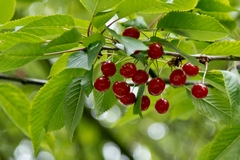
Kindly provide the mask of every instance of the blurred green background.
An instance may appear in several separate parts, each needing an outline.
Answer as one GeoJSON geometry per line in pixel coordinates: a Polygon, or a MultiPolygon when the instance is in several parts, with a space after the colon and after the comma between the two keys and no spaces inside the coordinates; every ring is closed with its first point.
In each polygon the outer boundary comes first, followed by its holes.
{"type": "MultiPolygon", "coordinates": [[[[180,160],[195,159],[198,153],[205,144],[212,140],[214,135],[223,127],[210,121],[203,116],[197,113],[188,98],[184,88],[168,88],[166,91],[166,96],[171,102],[171,107],[168,113],[164,115],[160,115],[156,113],[152,104],[149,110],[144,113],[144,119],[132,115],[131,110],[123,117],[127,108],[115,106],[109,111],[97,118],[94,116],[93,105],[93,101],[90,96],[83,117],[75,133],[72,144],[69,140],[65,128],[52,133],[47,136],[37,157],[33,157],[33,151],[30,140],[17,128],[0,108],[0,160],[35,160],[33,159],[42,160],[99,160],[103,159],[110,160],[126,160],[130,159],[143,160],[180,160]]],[[[79,0],[17,0],[16,11],[13,20],[32,15],[70,14],[76,18],[87,20],[91,17],[79,0]]],[[[19,77],[26,77],[43,79],[47,79],[51,65],[51,61],[45,60],[40,60],[31,63],[15,71],[8,72],[19,77]]],[[[25,85],[14,83],[21,88],[31,100],[41,86],[25,85]]],[[[216,62],[209,67],[226,69],[226,63],[220,63],[216,62]]],[[[143,15],[145,19],[146,23],[150,23],[157,15],[150,16],[148,15],[143,15]]],[[[239,0],[231,0],[232,6],[239,6],[239,0]]]]}

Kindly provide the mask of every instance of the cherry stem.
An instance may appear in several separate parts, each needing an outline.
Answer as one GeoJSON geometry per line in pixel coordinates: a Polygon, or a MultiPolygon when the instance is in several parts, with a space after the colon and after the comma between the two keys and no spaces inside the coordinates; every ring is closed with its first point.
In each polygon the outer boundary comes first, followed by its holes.
{"type": "Polygon", "coordinates": [[[206,62],[205,63],[205,69],[202,79],[202,84],[204,84],[205,79],[208,68],[208,64],[210,63],[206,62]]]}

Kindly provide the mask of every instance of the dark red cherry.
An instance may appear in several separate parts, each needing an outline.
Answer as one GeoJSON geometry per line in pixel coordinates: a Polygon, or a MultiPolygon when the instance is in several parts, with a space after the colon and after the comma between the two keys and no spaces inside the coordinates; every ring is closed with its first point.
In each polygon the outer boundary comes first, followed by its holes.
{"type": "Polygon", "coordinates": [[[129,27],[127,28],[123,31],[122,36],[127,36],[137,39],[140,37],[140,33],[138,29],[135,27],[129,27]]]}
{"type": "Polygon", "coordinates": [[[182,68],[186,75],[189,76],[196,76],[198,74],[199,70],[198,66],[196,66],[188,62],[184,64],[182,68]]]}
{"type": "Polygon", "coordinates": [[[182,70],[181,69],[177,69],[173,71],[170,75],[169,81],[171,85],[176,87],[184,85],[186,81],[186,76],[182,70]]]}
{"type": "Polygon", "coordinates": [[[113,88],[113,91],[116,96],[116,97],[120,98],[126,95],[130,92],[130,87],[126,82],[122,81],[116,81],[113,85],[112,90],[113,88]]]}
{"type": "Polygon", "coordinates": [[[133,77],[137,70],[137,69],[134,63],[128,62],[129,63],[125,63],[120,69],[120,73],[123,77],[128,78],[129,78],[133,77]]]}
{"type": "Polygon", "coordinates": [[[144,70],[137,70],[133,77],[132,76],[132,81],[136,84],[143,84],[147,82],[148,80],[148,73],[144,70]]]}
{"type": "Polygon", "coordinates": [[[148,84],[148,92],[152,95],[156,96],[161,94],[163,91],[165,87],[165,83],[164,80],[163,80],[160,78],[156,78],[158,77],[151,79],[148,84]]]}
{"type": "Polygon", "coordinates": [[[165,98],[161,98],[156,102],[155,107],[155,109],[158,113],[163,114],[167,112],[169,108],[169,103],[165,98]]]}
{"type": "Polygon", "coordinates": [[[114,75],[116,72],[116,66],[113,62],[109,61],[104,61],[106,62],[102,62],[101,69],[101,70],[103,74],[104,75],[109,77],[114,75]]]}
{"type": "Polygon", "coordinates": [[[111,85],[109,78],[106,76],[102,76],[97,79],[96,80],[94,83],[94,87],[97,91],[102,92],[104,92],[110,88],[110,83],[111,85]]]}
{"type": "Polygon", "coordinates": [[[134,103],[135,103],[136,99],[135,94],[132,92],[131,92],[126,95],[120,98],[119,99],[122,104],[126,105],[130,105],[134,103]]]}
{"type": "Polygon", "coordinates": [[[191,89],[191,94],[196,98],[200,98],[198,99],[205,98],[208,94],[208,87],[207,89],[206,85],[198,83],[196,85],[195,83],[191,89]]]}
{"type": "Polygon", "coordinates": [[[150,105],[150,100],[148,96],[147,95],[143,95],[141,99],[141,110],[144,111],[148,109],[150,105]]]}
{"type": "Polygon", "coordinates": [[[148,56],[152,59],[157,59],[161,57],[162,57],[163,53],[163,49],[161,44],[157,42],[154,42],[149,45],[148,56]]]}

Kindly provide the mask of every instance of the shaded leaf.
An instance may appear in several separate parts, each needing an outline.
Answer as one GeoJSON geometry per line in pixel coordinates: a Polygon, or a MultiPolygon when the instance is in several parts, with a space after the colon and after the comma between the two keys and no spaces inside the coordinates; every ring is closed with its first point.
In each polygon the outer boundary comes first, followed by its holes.
{"type": "Polygon", "coordinates": [[[86,96],[90,96],[89,95],[92,91],[94,87],[93,86],[93,81],[92,83],[93,75],[93,66],[92,69],[88,71],[86,71],[82,78],[81,83],[82,88],[84,92],[86,95],[86,96]]]}
{"type": "Polygon", "coordinates": [[[0,24],[2,24],[10,20],[11,20],[12,16],[13,17],[15,9],[16,1],[14,0],[0,0],[0,24]]]}
{"type": "Polygon", "coordinates": [[[138,89],[136,102],[134,104],[133,110],[133,114],[139,114],[140,117],[142,117],[142,112],[141,107],[142,97],[144,93],[145,89],[145,84],[141,84],[143,85],[139,85],[138,89]]]}
{"type": "Polygon", "coordinates": [[[71,30],[65,32],[60,36],[54,39],[46,46],[45,51],[46,52],[53,52],[62,51],[66,50],[71,49],[78,46],[81,38],[81,33],[76,28],[72,28],[71,30]]]}
{"type": "Polygon", "coordinates": [[[75,130],[81,119],[83,113],[84,107],[84,98],[85,98],[83,90],[80,83],[82,78],[80,77],[78,77],[74,79],[73,80],[69,85],[67,88],[65,96],[63,102],[63,109],[64,121],[70,140],[72,140],[73,134],[75,130]]]}
{"type": "Polygon", "coordinates": [[[159,21],[157,25],[158,28],[164,28],[164,30],[168,30],[170,31],[189,38],[192,39],[206,41],[212,41],[220,39],[225,37],[228,35],[226,31],[223,27],[215,18],[203,15],[198,15],[193,13],[185,12],[170,12],[165,16],[161,19],[159,21]]]}
{"type": "Polygon", "coordinates": [[[24,93],[18,88],[10,84],[0,83],[0,106],[7,115],[22,132],[26,135],[28,135],[28,121],[27,116],[28,118],[28,112],[30,104],[30,102],[24,93]]]}
{"type": "Polygon", "coordinates": [[[43,55],[43,52],[41,47],[39,44],[31,43],[19,43],[4,51],[0,54],[0,71],[6,71],[10,70],[15,69],[24,65],[30,62],[43,55]]]}

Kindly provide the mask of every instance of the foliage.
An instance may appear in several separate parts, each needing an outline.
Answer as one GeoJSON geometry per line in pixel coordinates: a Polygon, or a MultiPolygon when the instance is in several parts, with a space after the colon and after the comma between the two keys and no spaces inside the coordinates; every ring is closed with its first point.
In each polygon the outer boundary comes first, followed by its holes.
{"type": "MultiPolygon", "coordinates": [[[[128,138],[135,132],[140,132],[132,125],[137,122],[149,124],[153,121],[161,121],[173,126],[177,131],[188,127],[179,128],[178,125],[184,121],[188,124],[197,123],[201,124],[201,120],[212,121],[216,129],[216,137],[205,138],[199,148],[209,142],[199,153],[192,153],[193,157],[188,157],[190,151],[184,150],[185,156],[177,155],[181,159],[193,158],[204,159],[214,159],[235,158],[231,155],[238,155],[240,128],[240,99],[238,98],[240,91],[238,64],[234,62],[214,64],[216,56],[221,57],[225,60],[239,60],[239,25],[238,17],[233,17],[231,13],[239,16],[238,5],[228,0],[184,0],[164,1],[150,0],[146,1],[132,0],[82,0],[74,2],[73,7],[80,6],[84,11],[83,16],[77,16],[69,11],[64,11],[60,14],[56,11],[51,14],[22,15],[18,17],[16,12],[19,6],[12,0],[6,1],[0,0],[0,72],[17,75],[20,71],[37,73],[33,76],[48,78],[48,82],[40,88],[34,87],[28,90],[22,85],[6,81],[0,83],[0,107],[5,114],[26,136],[30,138],[34,148],[34,154],[38,154],[40,148],[51,149],[53,154],[55,149],[52,141],[58,141],[59,134],[51,131],[61,132],[64,126],[71,142],[75,140],[88,143],[97,143],[100,138],[96,135],[96,141],[90,139],[86,133],[98,133],[105,129],[100,125],[97,129],[91,126],[96,123],[86,106],[91,106],[96,117],[109,113],[116,108],[121,111],[121,117],[112,129],[124,134],[128,138]],[[112,85],[117,80],[123,80],[119,72],[121,65],[126,62],[135,62],[138,68],[146,69],[152,77],[161,76],[168,82],[168,77],[173,68],[165,66],[177,55],[184,62],[188,61],[198,66],[201,70],[198,76],[189,79],[196,82],[202,79],[209,85],[209,93],[207,97],[202,99],[197,99],[192,96],[190,91],[192,84],[188,83],[183,87],[175,88],[168,84],[161,96],[169,99],[170,109],[166,115],[158,115],[153,111],[154,103],[159,97],[152,96],[147,93],[145,84],[133,87],[137,97],[136,104],[126,107],[119,103],[112,90],[102,93],[93,88],[94,80],[101,75],[100,69],[101,61],[112,60],[117,65],[117,73],[110,80],[112,85]],[[160,42],[163,46],[165,54],[161,60],[153,61],[146,58],[148,46],[151,42],[160,42]],[[124,28],[129,26],[135,26],[140,29],[141,35],[139,39],[124,36],[120,35],[124,28]],[[142,94],[148,94],[152,101],[149,111],[142,112],[140,107],[142,94]],[[37,65],[37,62],[53,62],[44,74],[36,74],[44,71],[45,65],[37,65]],[[129,130],[136,129],[127,135],[120,130],[124,124],[129,124],[129,130]],[[209,60],[209,68],[198,61],[198,54],[203,55],[201,61],[209,60]],[[139,55],[134,55],[134,51],[140,51],[139,55]],[[29,93],[37,90],[36,94],[29,93]]],[[[163,159],[167,157],[173,159],[174,151],[161,150],[161,155],[163,159]]],[[[164,143],[172,136],[178,142],[182,135],[175,134],[169,131],[171,136],[165,138],[164,143]]],[[[142,141],[138,136],[134,137],[139,143],[147,144],[146,135],[139,133],[144,137],[142,141]]],[[[152,158],[158,157],[157,150],[148,146],[152,152],[152,158]]],[[[23,0],[18,3],[28,4],[41,3],[37,1],[33,3],[23,0]]],[[[198,133],[200,126],[190,129],[194,133],[198,133]]],[[[54,9],[53,2],[49,1],[49,5],[54,9]]],[[[153,146],[162,147],[161,142],[153,146]]],[[[110,133],[108,140],[114,140],[110,133]]],[[[201,133],[210,135],[207,131],[201,133]]],[[[63,6],[64,1],[58,5],[63,6]]],[[[69,5],[73,2],[65,2],[69,5]]]]}

